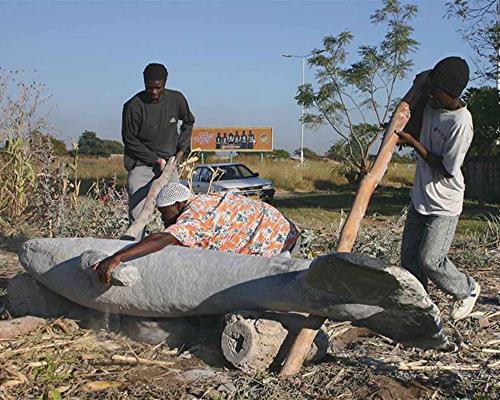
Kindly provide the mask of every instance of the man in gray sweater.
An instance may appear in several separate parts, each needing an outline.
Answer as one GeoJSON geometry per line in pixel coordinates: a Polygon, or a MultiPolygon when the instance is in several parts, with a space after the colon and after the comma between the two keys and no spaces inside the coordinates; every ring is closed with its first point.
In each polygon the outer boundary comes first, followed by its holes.
{"type": "Polygon", "coordinates": [[[124,165],[128,173],[129,214],[130,224],[136,219],[142,210],[145,199],[152,181],[160,175],[170,157],[175,156],[177,163],[181,160],[183,156],[189,152],[192,129],[195,121],[194,117],[190,111],[187,101],[183,93],[165,88],[168,75],[166,67],[161,64],[148,64],[143,73],[145,86],[145,90],[138,93],[124,104],[122,118],[122,137],[124,145],[124,165]]]}

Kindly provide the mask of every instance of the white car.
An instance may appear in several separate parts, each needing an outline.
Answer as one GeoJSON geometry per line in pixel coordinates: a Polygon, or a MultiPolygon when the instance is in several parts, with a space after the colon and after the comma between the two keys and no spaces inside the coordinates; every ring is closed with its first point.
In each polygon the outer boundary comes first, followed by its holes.
{"type": "Polygon", "coordinates": [[[224,163],[222,164],[209,164],[197,166],[193,172],[192,187],[195,193],[201,193],[227,191],[232,191],[246,195],[258,197],[264,201],[271,201],[275,193],[275,188],[273,182],[259,177],[259,174],[252,171],[246,166],[240,163],[224,163]],[[215,172],[215,179],[212,178],[215,172]]]}

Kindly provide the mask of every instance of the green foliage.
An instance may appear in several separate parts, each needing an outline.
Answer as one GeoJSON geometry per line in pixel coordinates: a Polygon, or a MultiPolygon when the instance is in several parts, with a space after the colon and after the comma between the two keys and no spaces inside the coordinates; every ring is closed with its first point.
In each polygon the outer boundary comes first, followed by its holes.
{"type": "Polygon", "coordinates": [[[477,76],[484,80],[495,82],[498,78],[498,53],[500,49],[500,21],[497,15],[500,11],[500,6],[498,0],[451,0],[446,3],[448,17],[457,17],[460,21],[462,25],[459,30],[464,40],[473,50],[476,56],[474,61],[477,76]]]}
{"type": "Polygon", "coordinates": [[[335,161],[340,162],[344,160],[346,156],[346,148],[345,143],[346,143],[344,139],[341,139],[337,141],[325,152],[325,157],[335,161]]]}
{"type": "MultiPolygon", "coordinates": [[[[371,16],[371,24],[384,26],[386,33],[382,41],[376,45],[364,45],[358,48],[357,61],[348,63],[348,49],[353,39],[353,34],[348,31],[342,32],[336,36],[328,36],[323,39],[323,48],[314,50],[308,61],[309,65],[316,70],[316,87],[309,83],[299,87],[296,99],[298,104],[305,107],[307,111],[303,118],[303,122],[311,126],[327,125],[342,138],[345,148],[341,153],[343,161],[347,162],[354,175],[362,176],[368,172],[370,165],[368,158],[370,150],[382,133],[384,124],[393,108],[394,96],[394,86],[397,80],[406,77],[412,65],[410,54],[416,50],[418,43],[412,38],[413,30],[409,23],[418,10],[415,5],[403,5],[399,0],[384,0],[381,8],[371,16]]],[[[340,149],[341,145],[337,144],[336,153],[340,149]]]]}
{"type": "Polygon", "coordinates": [[[498,89],[491,87],[483,87],[481,88],[472,88],[468,89],[464,97],[473,119],[474,131],[475,131],[469,154],[477,156],[482,155],[500,155],[500,99],[498,89]]]}
{"type": "Polygon", "coordinates": [[[271,153],[271,157],[276,158],[286,159],[290,158],[290,153],[287,151],[283,149],[276,149],[271,153]]]}
{"type": "Polygon", "coordinates": [[[124,147],[122,143],[118,141],[112,140],[103,140],[104,142],[104,146],[106,147],[110,154],[123,154],[124,150],[124,147]]]}
{"type": "Polygon", "coordinates": [[[104,157],[109,157],[110,154],[105,147],[102,139],[98,138],[96,133],[91,131],[85,130],[81,135],[78,141],[79,154],[84,155],[90,155],[104,157]]]}
{"type": "Polygon", "coordinates": [[[123,154],[123,144],[117,141],[110,140],[106,140],[99,138],[95,132],[86,130],[82,134],[79,139],[78,143],[79,153],[82,155],[87,155],[101,157],[108,157],[112,154],[123,154]]]}
{"type": "Polygon", "coordinates": [[[21,215],[28,205],[28,195],[30,191],[34,186],[36,181],[36,173],[28,147],[24,138],[20,137],[7,140],[5,149],[2,153],[2,159],[0,163],[1,168],[0,171],[0,213],[4,213],[9,217],[14,218],[21,215]]]}
{"type": "Polygon", "coordinates": [[[67,149],[66,144],[62,141],[53,137],[50,137],[51,142],[52,146],[52,150],[55,156],[66,156],[68,153],[67,149]]]}

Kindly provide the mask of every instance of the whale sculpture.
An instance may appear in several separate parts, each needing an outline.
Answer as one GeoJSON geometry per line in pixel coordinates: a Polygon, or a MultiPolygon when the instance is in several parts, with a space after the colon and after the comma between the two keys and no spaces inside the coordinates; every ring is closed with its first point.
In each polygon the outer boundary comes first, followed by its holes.
{"type": "Polygon", "coordinates": [[[20,261],[27,272],[43,285],[73,302],[92,309],[119,314],[146,317],[179,317],[199,315],[225,314],[237,310],[268,310],[282,312],[291,311],[309,313],[340,321],[352,321],[354,325],[367,328],[402,343],[424,348],[438,347],[446,342],[439,316],[439,311],[417,279],[404,269],[386,264],[378,259],[349,253],[335,253],[319,257],[312,261],[288,258],[281,256],[271,258],[233,254],[170,245],[161,251],[126,262],[133,277],[126,284],[104,285],[89,268],[96,255],[111,254],[135,242],[89,238],[32,239],[24,243],[20,253],[20,261]]]}

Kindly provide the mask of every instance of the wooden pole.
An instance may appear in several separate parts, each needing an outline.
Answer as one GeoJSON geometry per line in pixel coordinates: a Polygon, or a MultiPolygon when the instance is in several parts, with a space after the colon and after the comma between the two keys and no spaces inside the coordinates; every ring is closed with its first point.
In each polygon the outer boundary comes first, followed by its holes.
{"type": "MultiPolygon", "coordinates": [[[[343,226],[337,247],[337,252],[351,252],[355,240],[362,220],[365,214],[371,196],[384,175],[391,159],[398,137],[394,132],[403,130],[410,119],[410,113],[419,102],[421,96],[425,89],[426,73],[418,75],[410,89],[396,108],[392,116],[375,161],[370,171],[361,181],[352,208],[346,221],[343,226]]],[[[280,371],[279,376],[290,376],[299,372],[308,351],[319,329],[325,321],[326,318],[310,314],[306,320],[304,326],[297,336],[280,371]]]]}
{"type": "Polygon", "coordinates": [[[153,181],[145,200],[143,208],[138,218],[135,220],[122,237],[122,239],[139,240],[142,231],[150,221],[154,213],[155,209],[156,199],[161,189],[168,184],[170,179],[176,168],[175,161],[175,157],[170,157],[163,171],[159,177],[153,181]]]}

